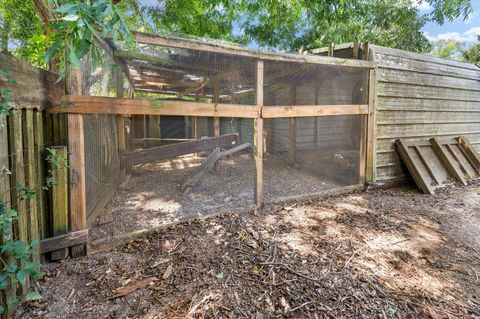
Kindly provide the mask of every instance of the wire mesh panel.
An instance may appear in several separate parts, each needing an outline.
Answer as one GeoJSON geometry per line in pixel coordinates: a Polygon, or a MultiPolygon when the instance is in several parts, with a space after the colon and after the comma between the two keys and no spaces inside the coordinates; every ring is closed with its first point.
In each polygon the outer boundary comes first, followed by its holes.
{"type": "Polygon", "coordinates": [[[86,179],[87,214],[89,215],[93,213],[98,204],[110,198],[110,194],[116,190],[120,182],[120,161],[118,147],[116,124],[114,115],[96,115],[86,114],[84,118],[85,163],[86,179]]]}
{"type": "Polygon", "coordinates": [[[367,104],[368,82],[368,69],[350,67],[323,65],[293,62],[266,61],[264,78],[265,84],[265,95],[264,100],[266,106],[281,105],[337,105],[360,104],[367,104]]]}
{"type": "MultiPolygon", "coordinates": [[[[165,225],[176,221],[253,207],[254,181],[255,166],[253,158],[252,119],[241,119],[221,118],[220,134],[216,136],[208,124],[214,120],[205,116],[200,122],[202,134],[196,139],[188,138],[187,131],[180,141],[160,144],[152,147],[140,148],[127,153],[127,163],[132,165],[132,177],[124,189],[119,190],[107,209],[103,212],[90,234],[94,239],[165,225]]],[[[162,138],[168,140],[172,134],[177,134],[185,124],[175,119],[161,116],[160,125],[170,126],[172,130],[166,131],[162,138]]]]}
{"type": "Polygon", "coordinates": [[[364,116],[330,116],[326,117],[311,117],[272,119],[267,121],[267,152],[264,157],[264,185],[265,201],[271,201],[296,196],[314,194],[337,187],[360,184],[360,171],[361,149],[363,125],[365,120],[364,116]]]}

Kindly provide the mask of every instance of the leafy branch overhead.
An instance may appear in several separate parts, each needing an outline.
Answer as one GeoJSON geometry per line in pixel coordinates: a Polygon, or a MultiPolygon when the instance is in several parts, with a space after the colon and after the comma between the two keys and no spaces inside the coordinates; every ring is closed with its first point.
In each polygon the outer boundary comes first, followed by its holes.
{"type": "Polygon", "coordinates": [[[45,60],[49,61],[61,55],[65,51],[68,62],[77,67],[80,65],[80,61],[88,55],[95,65],[102,60],[101,44],[103,41],[102,37],[111,37],[115,42],[121,41],[128,45],[133,45],[133,38],[123,15],[115,4],[107,0],[90,1],[73,3],[68,3],[61,6],[54,10],[54,19],[50,20],[48,33],[52,43],[46,52],[45,60]]]}

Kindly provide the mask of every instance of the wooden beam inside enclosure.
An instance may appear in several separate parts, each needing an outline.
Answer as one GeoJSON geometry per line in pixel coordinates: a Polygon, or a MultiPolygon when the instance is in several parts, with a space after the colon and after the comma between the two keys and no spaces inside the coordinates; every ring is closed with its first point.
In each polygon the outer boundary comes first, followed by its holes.
{"type": "MultiPolygon", "coordinates": [[[[297,137],[296,134],[297,132],[296,117],[291,116],[289,119],[289,148],[288,146],[289,162],[293,165],[296,161],[296,141],[297,137]]],[[[296,97],[297,93],[296,86],[297,85],[293,84],[290,89],[290,104],[292,105],[296,105],[296,97]]]]}
{"type": "MultiPolygon", "coordinates": [[[[263,126],[264,121],[262,117],[257,117],[254,121],[254,148],[255,170],[255,179],[254,200],[256,207],[261,207],[263,204],[263,163],[264,147],[263,145],[264,141],[263,126]]],[[[262,107],[264,103],[264,64],[263,60],[257,60],[257,67],[256,102],[258,108],[262,107]]]]}

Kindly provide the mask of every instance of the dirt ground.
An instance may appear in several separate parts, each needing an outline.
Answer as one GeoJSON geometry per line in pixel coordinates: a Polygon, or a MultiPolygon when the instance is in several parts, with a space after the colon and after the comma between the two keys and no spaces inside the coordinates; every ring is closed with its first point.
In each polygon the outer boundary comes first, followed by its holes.
{"type": "MultiPolygon", "coordinates": [[[[107,241],[113,237],[120,237],[124,234],[159,227],[177,222],[211,215],[227,211],[247,209],[254,207],[254,161],[251,154],[246,153],[228,158],[219,162],[214,172],[205,174],[195,186],[185,190],[181,187],[186,180],[200,170],[201,159],[190,156],[179,157],[175,159],[136,167],[130,180],[113,198],[107,206],[99,215],[90,231],[91,240],[107,241]]],[[[289,168],[285,162],[273,157],[266,160],[264,177],[265,183],[264,199],[269,201],[288,196],[316,193],[336,186],[334,182],[327,178],[299,168],[289,168]]]]}
{"type": "Polygon", "coordinates": [[[409,187],[361,192],[346,195],[266,206],[264,209],[241,213],[232,213],[191,222],[180,223],[111,251],[46,266],[47,277],[35,285],[44,298],[40,302],[23,305],[16,313],[17,318],[43,317],[50,318],[282,318],[480,318],[480,182],[464,188],[454,188],[434,196],[423,195],[409,187]],[[127,295],[115,298],[115,294],[129,289],[142,282],[148,283],[127,295]]]}

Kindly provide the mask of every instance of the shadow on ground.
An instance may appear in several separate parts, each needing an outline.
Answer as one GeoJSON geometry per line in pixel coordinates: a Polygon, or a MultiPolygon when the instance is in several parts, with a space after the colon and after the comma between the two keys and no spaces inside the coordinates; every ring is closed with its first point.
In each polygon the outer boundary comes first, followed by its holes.
{"type": "Polygon", "coordinates": [[[17,317],[76,318],[177,318],[181,317],[216,318],[270,318],[277,317],[300,318],[478,318],[480,314],[480,256],[478,252],[480,243],[480,185],[471,186],[433,196],[422,195],[410,187],[355,193],[338,197],[320,198],[269,206],[261,210],[240,214],[230,214],[176,225],[125,245],[119,249],[47,267],[47,278],[37,285],[44,298],[40,303],[27,305],[17,312],[17,317]],[[152,276],[150,285],[119,298],[111,298],[117,289],[130,286],[152,276]]]}

